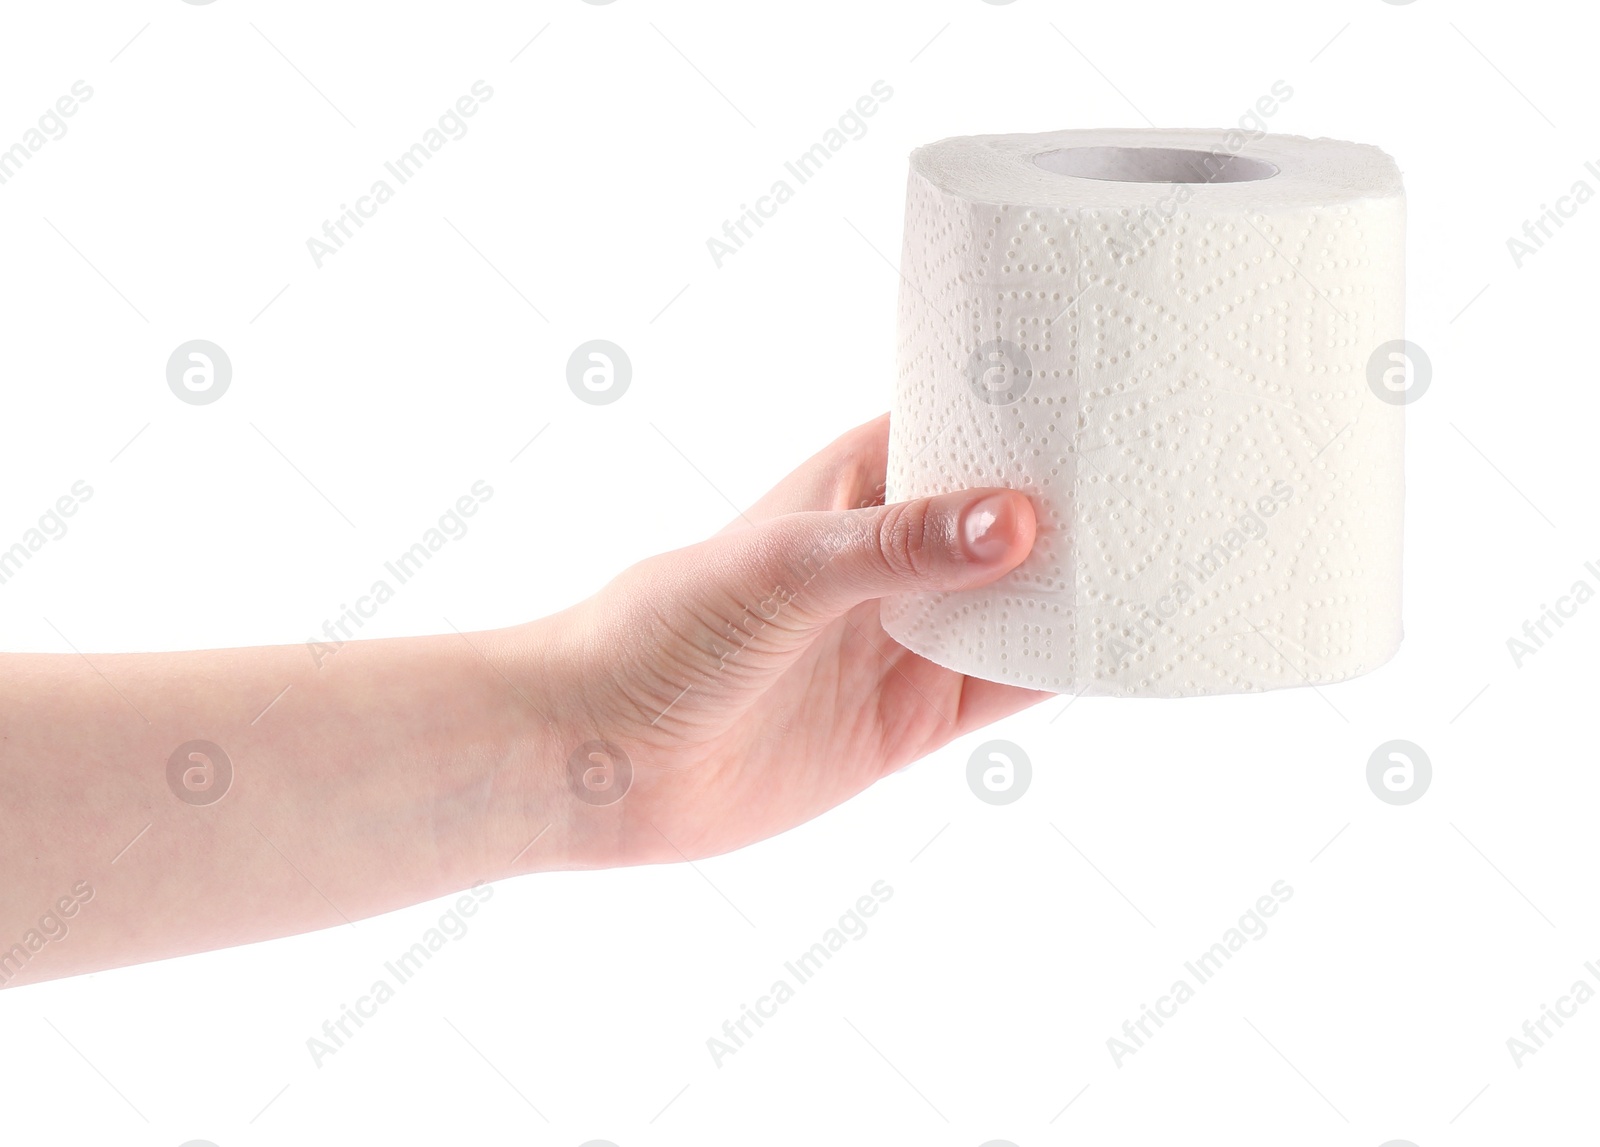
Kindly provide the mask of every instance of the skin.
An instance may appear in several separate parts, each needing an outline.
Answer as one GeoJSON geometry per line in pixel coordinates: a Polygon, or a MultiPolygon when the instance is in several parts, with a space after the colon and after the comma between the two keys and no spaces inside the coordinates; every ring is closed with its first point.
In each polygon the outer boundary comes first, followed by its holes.
{"type": "Polygon", "coordinates": [[[809,460],[715,538],[635,564],[589,599],[548,618],[497,631],[347,643],[317,666],[303,645],[157,654],[0,656],[0,979],[11,986],[336,926],[506,877],[537,871],[673,862],[725,853],[804,823],[942,744],[1049,696],[946,671],[896,644],[878,625],[879,598],[897,592],[971,588],[997,579],[1027,556],[1036,530],[1031,503],[1013,490],[975,490],[887,506],[882,501],[889,421],[884,416],[847,434],[809,460]],[[195,739],[221,746],[234,774],[224,789],[220,763],[204,755],[178,760],[200,803],[186,803],[168,784],[168,757],[195,739]]]}

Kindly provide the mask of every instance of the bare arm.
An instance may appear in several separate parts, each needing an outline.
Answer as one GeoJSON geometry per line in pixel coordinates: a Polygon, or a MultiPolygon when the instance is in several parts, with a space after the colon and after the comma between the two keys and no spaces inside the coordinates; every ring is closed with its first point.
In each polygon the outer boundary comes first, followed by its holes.
{"type": "MultiPolygon", "coordinates": [[[[549,791],[549,724],[531,705],[536,692],[559,693],[527,653],[548,647],[532,633],[519,632],[515,641],[502,634],[472,634],[347,643],[318,667],[306,646],[111,656],[10,655],[0,659],[0,795],[4,832],[0,845],[0,978],[22,983],[338,925],[503,876],[529,837],[517,837],[544,810],[567,805],[549,791]]],[[[556,825],[521,861],[546,868],[560,856],[564,826],[556,825]]]]}
{"type": "Polygon", "coordinates": [[[146,655],[0,655],[0,983],[14,985],[334,926],[524,871],[679,861],[726,852],[809,820],[944,742],[1043,698],[1044,694],[966,678],[897,646],[878,625],[878,598],[897,591],[958,589],[990,582],[1021,562],[1035,536],[1031,503],[1013,491],[979,490],[888,506],[881,504],[887,420],[856,429],[803,465],[721,535],[631,567],[592,598],[552,618],[499,631],[349,643],[314,657],[306,645],[146,655]]]}

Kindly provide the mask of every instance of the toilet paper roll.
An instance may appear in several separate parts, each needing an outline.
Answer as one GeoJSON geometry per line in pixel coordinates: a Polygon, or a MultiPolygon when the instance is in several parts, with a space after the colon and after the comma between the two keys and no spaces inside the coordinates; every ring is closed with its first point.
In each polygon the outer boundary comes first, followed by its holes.
{"type": "Polygon", "coordinates": [[[1401,639],[1402,406],[1427,383],[1403,339],[1404,195],[1395,162],[1373,146],[1325,140],[1232,131],[1079,131],[944,139],[911,156],[899,307],[898,377],[891,422],[886,496],[895,501],[978,486],[1012,487],[1031,496],[1040,526],[1034,550],[1020,567],[986,589],[887,598],[881,617],[888,634],[933,662],[980,678],[1061,692],[1148,696],[1204,695],[1333,682],[1371,670],[1393,656],[1401,639]]]}

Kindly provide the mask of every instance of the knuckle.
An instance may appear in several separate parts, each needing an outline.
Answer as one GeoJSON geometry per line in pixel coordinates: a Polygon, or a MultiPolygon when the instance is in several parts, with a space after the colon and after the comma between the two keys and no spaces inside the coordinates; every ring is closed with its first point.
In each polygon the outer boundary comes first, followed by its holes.
{"type": "Polygon", "coordinates": [[[924,575],[931,564],[927,545],[930,530],[928,501],[924,500],[889,505],[878,520],[877,547],[880,561],[887,572],[897,578],[915,579],[924,575]]]}

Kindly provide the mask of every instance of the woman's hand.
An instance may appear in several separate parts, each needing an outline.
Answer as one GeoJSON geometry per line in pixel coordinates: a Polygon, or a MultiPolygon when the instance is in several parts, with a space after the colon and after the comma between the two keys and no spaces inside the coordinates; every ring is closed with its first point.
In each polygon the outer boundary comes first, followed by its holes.
{"type": "Polygon", "coordinates": [[[344,642],[330,659],[297,645],[158,654],[0,654],[0,922],[0,987],[344,924],[521,871],[676,861],[725,852],[804,822],[949,739],[1044,697],[939,669],[889,640],[878,624],[878,597],[907,590],[952,590],[991,582],[1022,560],[1034,540],[1033,509],[1014,491],[974,491],[893,506],[880,505],[888,425],[881,419],[846,436],[789,477],[743,518],[709,541],[635,565],[586,602],[546,620],[491,632],[344,642]]]}
{"type": "MultiPolygon", "coordinates": [[[[880,627],[878,598],[899,592],[961,589],[990,583],[1023,561],[1034,541],[1032,504],[1014,490],[976,490],[887,506],[883,502],[888,420],[884,416],[845,435],[792,473],[745,515],[706,542],[640,562],[576,608],[525,628],[524,635],[545,648],[539,660],[563,681],[556,693],[529,679],[564,736],[543,745],[571,794],[564,814],[553,815],[543,799],[531,802],[533,820],[561,824],[563,866],[593,867],[693,859],[736,849],[807,821],[953,738],[1034,703],[1050,694],[985,682],[940,667],[894,643],[880,627]]],[[[542,866],[530,852],[523,867],[542,866]]]]}

